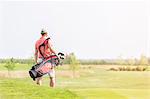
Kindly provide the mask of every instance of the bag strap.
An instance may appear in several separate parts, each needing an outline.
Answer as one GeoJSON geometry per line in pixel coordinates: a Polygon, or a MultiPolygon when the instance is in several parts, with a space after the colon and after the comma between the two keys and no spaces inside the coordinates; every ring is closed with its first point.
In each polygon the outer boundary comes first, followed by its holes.
{"type": "Polygon", "coordinates": [[[41,53],[41,48],[43,45],[45,51],[45,46],[47,43],[45,45],[45,41],[47,41],[51,38],[48,38],[46,39],[45,40],[39,47],[39,51],[43,58],[45,59],[45,58],[42,52],[41,53]]]}

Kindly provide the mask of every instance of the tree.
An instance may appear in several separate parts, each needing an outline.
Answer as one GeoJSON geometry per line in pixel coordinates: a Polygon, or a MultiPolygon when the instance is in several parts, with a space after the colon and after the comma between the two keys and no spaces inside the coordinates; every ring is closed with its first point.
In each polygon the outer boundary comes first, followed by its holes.
{"type": "Polygon", "coordinates": [[[15,63],[14,58],[10,58],[12,59],[8,60],[4,66],[6,69],[7,67],[9,78],[11,76],[10,71],[14,70],[15,66],[15,63]]]}
{"type": "Polygon", "coordinates": [[[140,65],[148,65],[148,58],[146,56],[142,55],[141,54],[140,61],[140,65]]]}
{"type": "Polygon", "coordinates": [[[70,53],[70,55],[68,57],[68,61],[70,65],[68,66],[70,66],[70,70],[72,70],[73,75],[73,79],[76,75],[76,71],[80,68],[79,63],[79,62],[76,58],[75,54],[74,53],[70,53]]]}

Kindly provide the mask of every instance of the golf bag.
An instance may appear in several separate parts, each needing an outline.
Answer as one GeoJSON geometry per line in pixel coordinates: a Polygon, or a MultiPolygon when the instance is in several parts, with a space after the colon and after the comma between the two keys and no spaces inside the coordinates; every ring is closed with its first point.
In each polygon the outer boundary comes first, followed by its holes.
{"type": "Polygon", "coordinates": [[[40,63],[36,64],[33,66],[32,67],[29,71],[29,74],[32,79],[35,80],[35,78],[40,77],[48,73],[54,66],[57,66],[62,62],[60,61],[64,59],[64,54],[62,53],[58,53],[58,55],[52,55],[45,59],[40,63]]]}

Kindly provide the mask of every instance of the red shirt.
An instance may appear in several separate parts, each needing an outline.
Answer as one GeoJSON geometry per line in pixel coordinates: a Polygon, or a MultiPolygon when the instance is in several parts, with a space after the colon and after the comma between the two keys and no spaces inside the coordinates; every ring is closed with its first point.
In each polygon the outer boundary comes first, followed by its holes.
{"type": "Polygon", "coordinates": [[[36,42],[35,47],[38,52],[38,58],[43,58],[44,55],[45,58],[46,57],[47,57],[51,55],[52,53],[49,47],[50,45],[51,47],[49,40],[51,39],[48,40],[48,44],[46,44],[46,45],[41,47],[40,49],[42,54],[43,54],[43,56],[41,54],[40,55],[39,46],[44,43],[44,41],[48,38],[44,36],[43,36],[38,40],[36,42]]]}

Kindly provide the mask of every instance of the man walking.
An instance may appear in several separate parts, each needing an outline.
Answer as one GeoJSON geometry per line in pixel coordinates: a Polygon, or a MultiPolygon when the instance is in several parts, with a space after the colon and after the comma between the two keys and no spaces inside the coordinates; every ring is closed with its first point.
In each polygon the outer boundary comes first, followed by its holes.
{"type": "MultiPolygon", "coordinates": [[[[41,35],[40,39],[36,41],[35,46],[35,62],[38,63],[42,62],[43,60],[53,54],[56,54],[54,50],[52,48],[51,41],[50,43],[50,38],[48,38],[48,35],[46,31],[42,30],[41,33],[41,35]]],[[[53,66],[51,66],[52,68],[51,69],[48,73],[50,80],[50,84],[49,82],[50,87],[55,87],[55,71],[53,66]]],[[[36,79],[36,83],[39,85],[43,84],[42,83],[42,77],[39,77],[36,79]]]]}

